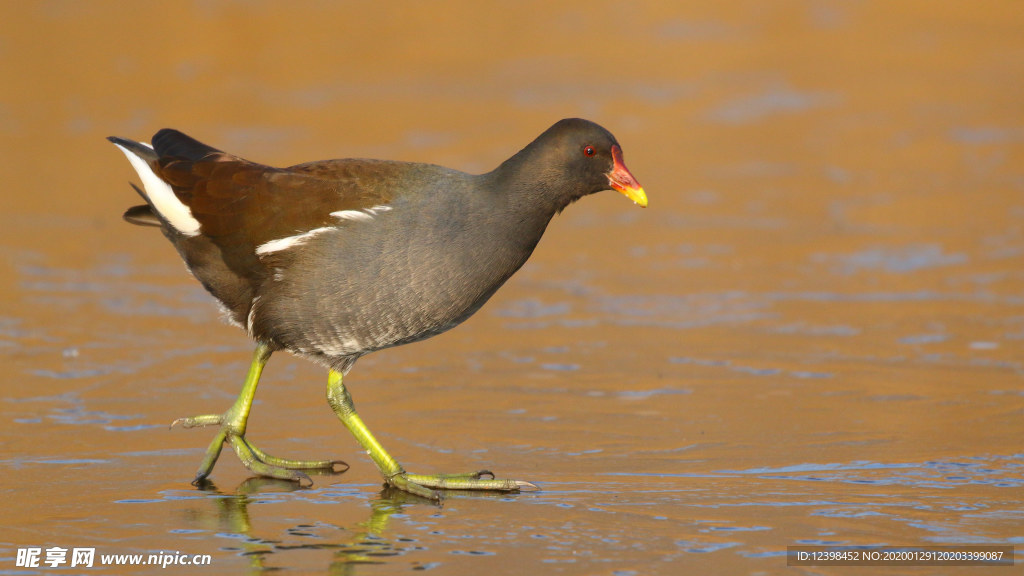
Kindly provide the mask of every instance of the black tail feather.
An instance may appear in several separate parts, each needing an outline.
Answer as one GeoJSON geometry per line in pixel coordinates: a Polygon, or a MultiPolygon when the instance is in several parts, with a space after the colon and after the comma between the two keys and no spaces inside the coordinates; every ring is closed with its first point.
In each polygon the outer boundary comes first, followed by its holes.
{"type": "Polygon", "coordinates": [[[148,146],[132,140],[112,136],[107,138],[111,142],[128,150],[143,159],[147,162],[151,163],[157,161],[157,155],[155,151],[148,146]]]}
{"type": "Polygon", "coordinates": [[[132,224],[143,226],[150,226],[161,227],[163,224],[157,215],[152,210],[148,204],[134,206],[127,210],[123,216],[124,220],[132,224]]]}
{"type": "Polygon", "coordinates": [[[222,151],[202,143],[176,130],[164,128],[157,132],[153,138],[154,149],[160,157],[177,157],[196,162],[212,154],[222,154],[222,151]]]}

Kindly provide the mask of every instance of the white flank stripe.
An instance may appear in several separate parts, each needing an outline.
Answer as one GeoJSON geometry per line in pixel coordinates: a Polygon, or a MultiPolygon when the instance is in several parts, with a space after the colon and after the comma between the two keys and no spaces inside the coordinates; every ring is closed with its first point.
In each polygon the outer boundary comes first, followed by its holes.
{"type": "Polygon", "coordinates": [[[268,254],[284,250],[304,244],[313,237],[324,232],[335,230],[333,227],[320,227],[294,236],[272,240],[261,245],[256,248],[255,254],[259,256],[268,254]]]}
{"type": "Polygon", "coordinates": [[[199,234],[200,224],[192,215],[189,207],[179,200],[175,195],[171,187],[154,173],[146,161],[124,147],[117,145],[125,155],[141,179],[149,201],[155,210],[179,232],[187,236],[195,236],[199,234]]]}
{"type": "Polygon", "coordinates": [[[344,220],[357,221],[373,221],[373,215],[360,210],[346,210],[342,211],[331,212],[331,216],[344,220]]]}
{"type": "Polygon", "coordinates": [[[383,205],[379,205],[362,210],[347,210],[332,212],[331,216],[344,220],[359,221],[370,221],[376,216],[381,213],[392,210],[390,206],[383,205]]]}

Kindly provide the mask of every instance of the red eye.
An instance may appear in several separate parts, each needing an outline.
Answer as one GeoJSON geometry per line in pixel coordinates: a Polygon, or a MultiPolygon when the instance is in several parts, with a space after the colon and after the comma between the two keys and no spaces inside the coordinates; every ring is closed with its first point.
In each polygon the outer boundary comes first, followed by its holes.
{"type": "Polygon", "coordinates": [[[590,157],[595,155],[596,151],[594,147],[592,146],[586,146],[583,151],[586,156],[590,157]]]}

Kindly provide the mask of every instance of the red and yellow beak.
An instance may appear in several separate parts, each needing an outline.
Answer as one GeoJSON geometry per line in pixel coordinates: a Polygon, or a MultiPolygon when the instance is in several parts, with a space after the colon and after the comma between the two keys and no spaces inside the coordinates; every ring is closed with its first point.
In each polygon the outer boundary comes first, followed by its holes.
{"type": "Polygon", "coordinates": [[[617,145],[613,145],[611,149],[614,164],[613,169],[608,175],[609,183],[612,188],[618,191],[637,204],[642,207],[646,207],[648,202],[644,190],[627,168],[624,163],[621,148],[617,145]]]}

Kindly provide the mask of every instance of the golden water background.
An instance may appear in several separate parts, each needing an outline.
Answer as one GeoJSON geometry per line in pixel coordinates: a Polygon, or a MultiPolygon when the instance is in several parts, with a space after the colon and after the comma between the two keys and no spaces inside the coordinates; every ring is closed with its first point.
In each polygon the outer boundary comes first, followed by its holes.
{"type": "MultiPolygon", "coordinates": [[[[1018,2],[569,2],[210,2],[5,2],[0,9],[0,452],[0,572],[13,573],[19,547],[95,547],[97,552],[210,554],[217,573],[255,572],[393,574],[425,569],[438,574],[854,573],[850,569],[786,568],[785,547],[798,544],[905,545],[1024,543],[1024,15],[1018,2]],[[224,455],[206,492],[188,485],[211,431],[166,430],[175,417],[226,410],[241,384],[251,348],[242,333],[218,320],[216,308],[158,233],[124,224],[119,214],[138,200],[127,184],[136,176],[105,135],[145,140],[166,125],[252,160],[278,165],[346,155],[424,161],[471,171],[488,171],[558,119],[587,116],[614,131],[651,202],[643,211],[613,192],[586,198],[558,216],[528,265],[468,323],[438,338],[363,358],[347,380],[361,414],[399,460],[418,473],[483,468],[541,484],[543,492],[506,497],[451,495],[442,508],[380,491],[380,476],[325,406],[323,370],[282,354],[271,360],[251,418],[249,436],[275,455],[345,458],[353,469],[302,491],[282,483],[252,481],[231,454],[224,455]]],[[[88,574],[125,572],[96,566],[88,574]]]]}

